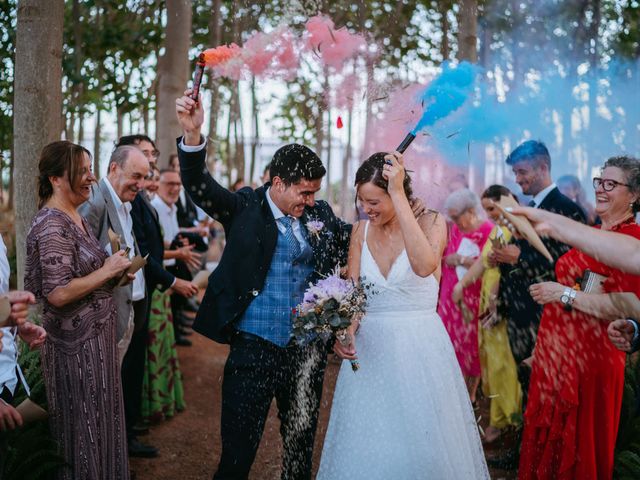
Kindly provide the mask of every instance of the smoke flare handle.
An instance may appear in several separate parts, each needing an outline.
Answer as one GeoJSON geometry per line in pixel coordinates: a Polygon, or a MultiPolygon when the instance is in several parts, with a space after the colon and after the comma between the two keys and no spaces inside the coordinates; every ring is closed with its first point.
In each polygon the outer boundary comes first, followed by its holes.
{"type": "Polygon", "coordinates": [[[396,151],[397,151],[402,154],[406,151],[406,150],[416,137],[415,133],[409,132],[397,148],[396,151]]]}
{"type": "Polygon", "coordinates": [[[201,53],[198,58],[194,72],[192,92],[190,98],[197,102],[203,75],[205,67],[204,54],[201,53]]]}

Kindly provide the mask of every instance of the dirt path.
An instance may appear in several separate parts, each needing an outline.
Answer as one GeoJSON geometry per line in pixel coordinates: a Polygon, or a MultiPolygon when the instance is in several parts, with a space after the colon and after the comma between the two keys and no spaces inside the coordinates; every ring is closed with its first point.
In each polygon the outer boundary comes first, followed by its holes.
{"type": "MultiPolygon", "coordinates": [[[[136,474],[136,480],[173,480],[210,479],[218,463],[220,451],[220,424],[221,384],[224,365],[229,348],[217,344],[195,333],[190,338],[193,342],[193,347],[177,347],[185,384],[186,410],[170,420],[153,427],[149,435],[140,439],[160,448],[160,457],[153,459],[131,459],[131,467],[136,474]]],[[[272,405],[262,441],[250,476],[252,480],[279,480],[282,448],[279,433],[279,423],[274,405],[272,405]]],[[[324,391],[314,454],[314,474],[317,469],[329,415],[330,406],[339,365],[334,362],[329,362],[324,384],[324,391]]],[[[512,479],[516,475],[493,471],[492,479],[512,479]]],[[[485,400],[481,409],[483,419],[487,417],[488,408],[485,400]]]]}

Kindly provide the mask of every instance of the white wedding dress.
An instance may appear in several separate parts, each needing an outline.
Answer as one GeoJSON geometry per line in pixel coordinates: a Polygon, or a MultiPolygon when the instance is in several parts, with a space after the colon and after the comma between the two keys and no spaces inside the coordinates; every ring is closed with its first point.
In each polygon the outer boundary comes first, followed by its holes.
{"type": "Polygon", "coordinates": [[[439,285],[434,276],[419,277],[412,270],[405,249],[396,259],[386,279],[382,275],[367,245],[367,222],[361,258],[361,276],[374,285],[375,294],[371,296],[365,317],[362,321],[356,339],[360,370],[352,372],[349,361],[343,361],[335,391],[317,479],[324,480],[399,480],[428,479],[432,480],[483,479],[489,478],[475,417],[461,372],[449,337],[436,311],[439,285]]]}

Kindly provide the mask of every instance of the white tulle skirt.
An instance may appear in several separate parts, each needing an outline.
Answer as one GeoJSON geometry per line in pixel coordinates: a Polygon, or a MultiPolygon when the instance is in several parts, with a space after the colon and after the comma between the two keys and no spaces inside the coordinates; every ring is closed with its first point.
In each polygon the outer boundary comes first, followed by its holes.
{"type": "Polygon", "coordinates": [[[346,479],[350,480],[469,479],[489,479],[475,417],[461,372],[450,340],[439,316],[433,311],[396,311],[370,312],[362,322],[356,341],[361,370],[352,373],[350,363],[344,360],[339,374],[317,479],[324,480],[346,479]]]}

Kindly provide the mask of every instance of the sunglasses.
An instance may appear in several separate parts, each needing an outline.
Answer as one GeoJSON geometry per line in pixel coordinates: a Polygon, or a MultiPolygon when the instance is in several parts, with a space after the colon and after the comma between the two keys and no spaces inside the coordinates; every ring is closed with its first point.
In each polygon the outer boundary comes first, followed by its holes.
{"type": "Polygon", "coordinates": [[[602,186],[603,190],[607,192],[611,191],[618,186],[625,186],[630,187],[630,185],[623,183],[610,179],[603,179],[598,177],[594,177],[592,182],[594,190],[602,186]]]}

